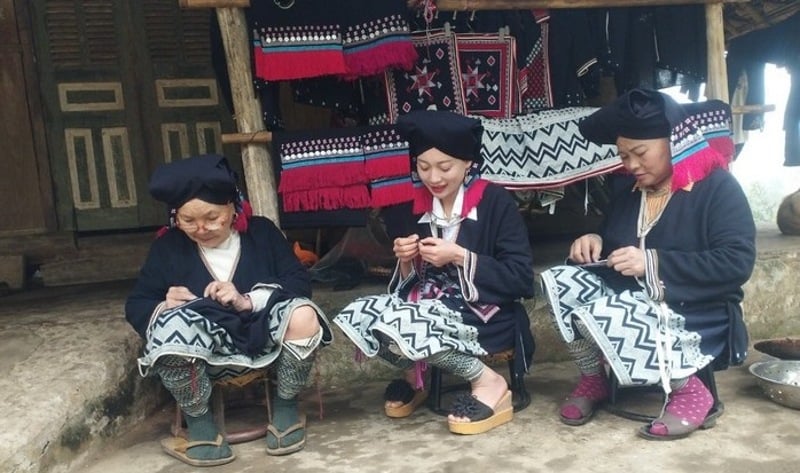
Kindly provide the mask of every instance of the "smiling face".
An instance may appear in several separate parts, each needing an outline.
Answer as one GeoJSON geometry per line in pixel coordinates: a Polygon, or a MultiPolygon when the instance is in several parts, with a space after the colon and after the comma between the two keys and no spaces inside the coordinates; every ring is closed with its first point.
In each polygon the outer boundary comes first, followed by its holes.
{"type": "Polygon", "coordinates": [[[209,203],[199,199],[192,199],[181,206],[177,211],[176,217],[177,227],[183,231],[191,240],[204,247],[213,248],[224,242],[231,235],[234,212],[234,207],[232,203],[222,205],[209,203]]]}
{"type": "Polygon", "coordinates": [[[465,176],[471,165],[471,161],[465,161],[449,155],[435,148],[431,148],[416,157],[416,166],[418,175],[423,183],[433,196],[441,200],[445,211],[450,212],[459,189],[463,185],[465,176]]]}
{"type": "Polygon", "coordinates": [[[671,152],[668,138],[646,139],[632,139],[620,136],[616,142],[623,165],[636,179],[639,187],[650,189],[660,189],[670,184],[672,173],[671,152]]]}

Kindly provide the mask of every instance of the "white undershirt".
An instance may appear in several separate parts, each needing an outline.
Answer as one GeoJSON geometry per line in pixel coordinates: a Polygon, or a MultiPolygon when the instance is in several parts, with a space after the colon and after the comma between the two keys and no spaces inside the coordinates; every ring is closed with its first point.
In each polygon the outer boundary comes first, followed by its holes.
{"type": "MultiPolygon", "coordinates": [[[[236,269],[235,266],[239,258],[241,247],[241,239],[238,231],[232,231],[230,236],[218,246],[211,248],[200,246],[199,247],[210,272],[216,280],[230,282],[236,269]]],[[[250,297],[253,307],[253,313],[266,307],[269,298],[273,291],[272,289],[263,287],[255,289],[246,294],[250,297]]]]}

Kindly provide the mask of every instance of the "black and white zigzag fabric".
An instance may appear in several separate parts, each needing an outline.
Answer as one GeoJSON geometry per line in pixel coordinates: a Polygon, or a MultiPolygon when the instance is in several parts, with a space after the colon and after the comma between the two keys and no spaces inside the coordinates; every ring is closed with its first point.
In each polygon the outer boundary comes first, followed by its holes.
{"type": "Polygon", "coordinates": [[[384,294],[360,298],[349,304],[333,320],[362,352],[369,357],[377,355],[380,343],[378,337],[381,333],[391,339],[406,358],[416,361],[425,359],[434,354],[453,349],[463,353],[479,356],[487,354],[478,342],[478,332],[475,327],[465,324],[460,313],[449,309],[440,300],[426,299],[416,302],[405,302],[395,294],[384,294]]]}
{"type": "Polygon", "coordinates": [[[661,324],[657,313],[644,292],[626,290],[618,294],[614,293],[597,274],[577,266],[556,266],[542,273],[542,286],[549,301],[555,324],[561,337],[568,343],[576,339],[576,334],[573,328],[573,320],[577,318],[586,326],[622,385],[647,385],[658,384],[661,380],[657,350],[659,340],[668,340],[667,344],[671,349],[665,356],[671,379],[688,377],[712,361],[713,357],[700,352],[700,334],[685,330],[685,317],[668,309],[668,323],[661,324]]]}
{"type": "Polygon", "coordinates": [[[481,151],[484,160],[481,169],[482,177],[512,190],[539,189],[554,188],[612,171],[622,166],[615,146],[594,144],[583,137],[578,130],[578,122],[598,109],[590,107],[572,107],[538,112],[511,119],[497,119],[481,118],[484,129],[481,151]]]}
{"type": "MultiPolygon", "coordinates": [[[[170,355],[203,359],[208,365],[207,373],[212,380],[217,380],[240,376],[253,369],[263,368],[274,362],[280,353],[291,313],[299,305],[312,305],[320,315],[324,313],[308,299],[296,298],[277,303],[270,312],[269,325],[269,334],[265,348],[259,355],[252,357],[246,355],[236,348],[229,333],[222,327],[186,305],[162,312],[152,321],[148,331],[149,336],[145,345],[143,356],[137,360],[141,376],[147,376],[151,371],[154,364],[161,356],[170,355]]],[[[320,318],[320,324],[328,324],[324,318],[320,318]]]]}

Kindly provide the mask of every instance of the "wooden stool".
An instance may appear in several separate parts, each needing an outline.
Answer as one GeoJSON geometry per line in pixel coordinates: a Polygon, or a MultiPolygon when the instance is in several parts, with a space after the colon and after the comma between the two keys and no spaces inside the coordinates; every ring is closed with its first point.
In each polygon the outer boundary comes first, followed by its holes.
{"type": "MultiPolygon", "coordinates": [[[[211,407],[215,422],[226,440],[231,444],[242,443],[265,437],[271,416],[270,395],[270,385],[267,369],[257,369],[236,377],[213,382],[211,401],[211,407]],[[265,418],[263,422],[233,431],[228,431],[225,418],[226,409],[244,408],[262,405],[265,409],[265,418]],[[251,389],[259,382],[264,382],[264,399],[245,399],[230,402],[226,404],[225,393],[233,389],[251,389]]],[[[187,430],[183,425],[182,411],[176,402],[174,418],[171,427],[172,436],[188,438],[187,430]]]]}
{"type": "MultiPolygon", "coordinates": [[[[514,369],[514,349],[512,348],[500,352],[480,357],[485,364],[489,365],[504,361],[507,362],[509,373],[509,388],[512,392],[512,401],[515,412],[523,410],[530,404],[531,400],[530,394],[527,391],[524,382],[524,375],[516,373],[514,369]]],[[[470,390],[470,383],[461,383],[454,385],[444,386],[442,381],[443,373],[439,368],[431,366],[431,372],[429,394],[427,401],[427,405],[430,410],[439,415],[449,415],[449,411],[441,406],[443,395],[454,391],[465,390],[470,390]]]]}

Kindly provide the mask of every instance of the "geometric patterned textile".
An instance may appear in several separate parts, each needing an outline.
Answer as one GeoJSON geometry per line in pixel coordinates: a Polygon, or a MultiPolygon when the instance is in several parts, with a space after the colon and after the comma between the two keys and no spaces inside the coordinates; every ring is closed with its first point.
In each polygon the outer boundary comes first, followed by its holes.
{"type": "Polygon", "coordinates": [[[486,351],[478,343],[478,333],[477,328],[464,324],[460,313],[449,309],[439,300],[426,299],[415,303],[402,301],[396,294],[383,294],[358,298],[344,308],[333,320],[362,352],[369,357],[377,356],[380,346],[380,338],[387,337],[396,344],[405,357],[413,361],[422,360],[435,354],[450,350],[477,356],[485,355],[486,351]]]}
{"type": "Polygon", "coordinates": [[[510,119],[481,119],[484,129],[481,151],[484,161],[481,167],[482,177],[512,190],[544,189],[562,186],[621,168],[622,164],[616,152],[616,146],[595,144],[585,139],[579,132],[578,122],[598,109],[589,107],[573,107],[569,108],[542,111],[510,119]]]}
{"type": "Polygon", "coordinates": [[[281,162],[281,169],[278,191],[282,199],[284,212],[377,208],[409,201],[413,198],[413,192],[408,144],[396,131],[394,126],[346,127],[308,131],[274,132],[272,145],[281,162]]]}
{"type": "Polygon", "coordinates": [[[464,96],[454,33],[441,32],[432,34],[418,34],[411,37],[419,57],[410,71],[387,70],[384,75],[388,104],[389,121],[394,124],[398,116],[416,110],[426,110],[430,109],[451,111],[461,114],[465,114],[464,96]]]}
{"type": "Polygon", "coordinates": [[[563,265],[550,268],[541,274],[542,287],[548,300],[554,321],[560,335],[567,344],[580,337],[573,329],[573,321],[577,319],[584,324],[592,339],[596,342],[621,385],[647,385],[658,384],[661,380],[659,365],[663,360],[669,380],[688,377],[711,362],[714,358],[700,352],[701,337],[698,333],[685,330],[685,318],[666,307],[668,323],[662,324],[653,304],[644,292],[626,290],[617,294],[607,286],[599,275],[580,267],[563,265]],[[661,360],[657,353],[659,346],[669,346],[661,360]]]}
{"type": "Polygon", "coordinates": [[[540,36],[525,59],[525,63],[520,65],[518,80],[520,92],[522,113],[526,114],[553,107],[553,97],[550,79],[550,69],[548,55],[548,44],[549,24],[545,21],[540,23],[540,36]]]}
{"type": "MultiPolygon", "coordinates": [[[[231,335],[222,327],[191,308],[191,303],[160,313],[150,323],[143,355],[137,360],[141,376],[147,376],[158,359],[166,354],[201,359],[209,365],[207,371],[212,380],[225,379],[242,375],[253,369],[263,368],[273,363],[280,353],[291,313],[299,305],[310,305],[317,311],[319,323],[329,329],[329,324],[322,311],[308,299],[295,298],[275,304],[269,314],[267,344],[260,354],[252,357],[245,354],[235,346],[231,335]]],[[[329,340],[323,340],[323,344],[329,344],[329,340]]]]}
{"type": "Polygon", "coordinates": [[[510,118],[518,113],[519,99],[515,75],[516,69],[516,46],[514,36],[491,34],[487,35],[467,34],[458,34],[456,38],[462,85],[464,90],[466,113],[495,118],[510,118]]]}

